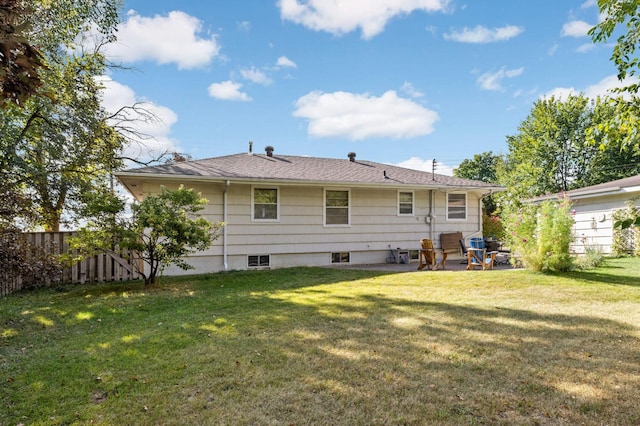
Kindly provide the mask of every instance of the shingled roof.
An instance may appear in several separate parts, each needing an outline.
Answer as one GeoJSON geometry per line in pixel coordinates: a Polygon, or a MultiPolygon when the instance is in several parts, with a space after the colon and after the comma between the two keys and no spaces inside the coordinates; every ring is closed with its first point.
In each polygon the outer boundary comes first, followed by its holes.
{"type": "Polygon", "coordinates": [[[571,199],[588,198],[606,195],[625,194],[636,193],[640,192],[640,175],[637,175],[625,178],[599,184],[558,193],[545,195],[531,199],[530,202],[538,202],[550,199],[555,199],[567,197],[571,199]]]}
{"type": "Polygon", "coordinates": [[[225,156],[131,169],[115,174],[122,182],[135,178],[168,178],[172,177],[186,179],[261,181],[312,183],[403,186],[424,186],[436,188],[449,188],[489,190],[501,190],[502,187],[479,181],[464,179],[369,161],[298,156],[253,154],[243,153],[225,156]]]}

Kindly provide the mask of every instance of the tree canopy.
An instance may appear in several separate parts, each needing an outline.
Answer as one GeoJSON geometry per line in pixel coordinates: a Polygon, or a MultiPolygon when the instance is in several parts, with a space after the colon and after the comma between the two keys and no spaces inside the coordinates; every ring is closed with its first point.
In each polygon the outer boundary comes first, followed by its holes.
{"type": "MultiPolygon", "coordinates": [[[[453,172],[454,176],[467,179],[477,180],[489,183],[497,183],[497,171],[498,167],[502,162],[502,157],[498,155],[494,155],[492,151],[474,155],[473,159],[465,159],[460,164],[453,172]]],[[[488,214],[492,214],[496,209],[496,204],[493,196],[488,196],[483,199],[483,209],[488,214]]]]}
{"type": "Polygon", "coordinates": [[[508,187],[508,192],[500,197],[514,199],[530,198],[547,193],[560,192],[604,182],[640,173],[640,168],[633,150],[619,141],[600,145],[592,141],[589,136],[593,129],[610,120],[617,113],[616,106],[607,99],[591,100],[581,95],[573,95],[564,100],[555,98],[538,100],[533,106],[529,116],[520,124],[517,134],[507,137],[508,150],[503,167],[499,168],[498,175],[499,183],[508,187]]]}
{"type": "MultiPolygon", "coordinates": [[[[109,115],[101,105],[101,86],[97,78],[106,72],[107,60],[99,51],[100,42],[94,50],[76,44],[87,31],[97,29],[106,42],[114,40],[120,4],[120,0],[59,0],[54,2],[46,0],[12,1],[8,5],[22,8],[29,13],[11,18],[11,22],[20,32],[20,41],[26,45],[38,47],[42,65],[33,76],[38,79],[18,94],[5,92],[13,86],[6,85],[7,79],[2,80],[3,99],[10,99],[0,111],[0,164],[2,168],[2,178],[13,180],[18,188],[31,198],[40,215],[40,223],[47,230],[58,230],[65,210],[72,213],[82,202],[84,195],[92,191],[102,191],[109,187],[109,172],[121,166],[120,157],[125,141],[108,123],[109,115]]],[[[9,60],[21,65],[24,61],[17,57],[9,60]]]]}

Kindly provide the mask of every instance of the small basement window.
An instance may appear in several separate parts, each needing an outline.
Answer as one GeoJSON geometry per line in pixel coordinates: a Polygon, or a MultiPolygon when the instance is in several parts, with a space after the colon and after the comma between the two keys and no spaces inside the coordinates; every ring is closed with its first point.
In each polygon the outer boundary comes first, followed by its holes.
{"type": "Polygon", "coordinates": [[[331,253],[331,263],[350,263],[350,253],[348,252],[333,252],[335,253],[331,253]]]}
{"type": "Polygon", "coordinates": [[[270,267],[270,255],[249,255],[248,258],[248,267],[251,268],[266,267],[270,267]]]}

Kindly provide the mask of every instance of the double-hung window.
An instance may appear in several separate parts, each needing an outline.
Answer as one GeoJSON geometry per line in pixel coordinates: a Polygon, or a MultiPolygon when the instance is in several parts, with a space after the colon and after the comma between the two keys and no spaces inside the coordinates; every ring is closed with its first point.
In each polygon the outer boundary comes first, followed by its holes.
{"type": "Polygon", "coordinates": [[[348,190],[325,190],[325,225],[350,225],[350,194],[348,190]]]}
{"type": "Polygon", "coordinates": [[[414,213],[414,193],[411,191],[398,191],[398,215],[406,216],[412,216],[414,213]]]}
{"type": "Polygon", "coordinates": [[[277,188],[266,188],[254,187],[252,190],[252,219],[255,221],[277,221],[279,218],[279,196],[277,188]]]}
{"type": "Polygon", "coordinates": [[[462,193],[448,193],[447,196],[447,220],[466,220],[466,194],[462,193]]]}

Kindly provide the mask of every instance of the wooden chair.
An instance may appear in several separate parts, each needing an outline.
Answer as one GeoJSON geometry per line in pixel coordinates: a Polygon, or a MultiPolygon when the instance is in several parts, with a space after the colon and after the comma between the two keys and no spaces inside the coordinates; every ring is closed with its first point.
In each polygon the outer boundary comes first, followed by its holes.
{"type": "Polygon", "coordinates": [[[440,246],[443,253],[442,260],[437,264],[437,268],[442,269],[446,268],[446,261],[449,253],[454,252],[458,253],[458,246],[459,242],[463,237],[461,232],[456,232],[452,233],[440,233],[440,246]]]}
{"type": "Polygon", "coordinates": [[[436,270],[436,261],[435,252],[432,240],[428,239],[420,239],[421,248],[419,251],[419,265],[418,270],[422,270],[426,267],[430,270],[436,270]]]}
{"type": "Polygon", "coordinates": [[[496,256],[498,252],[496,251],[488,251],[485,246],[482,238],[472,238],[471,247],[467,247],[467,270],[473,269],[476,267],[480,267],[484,270],[493,269],[496,256]]]}

